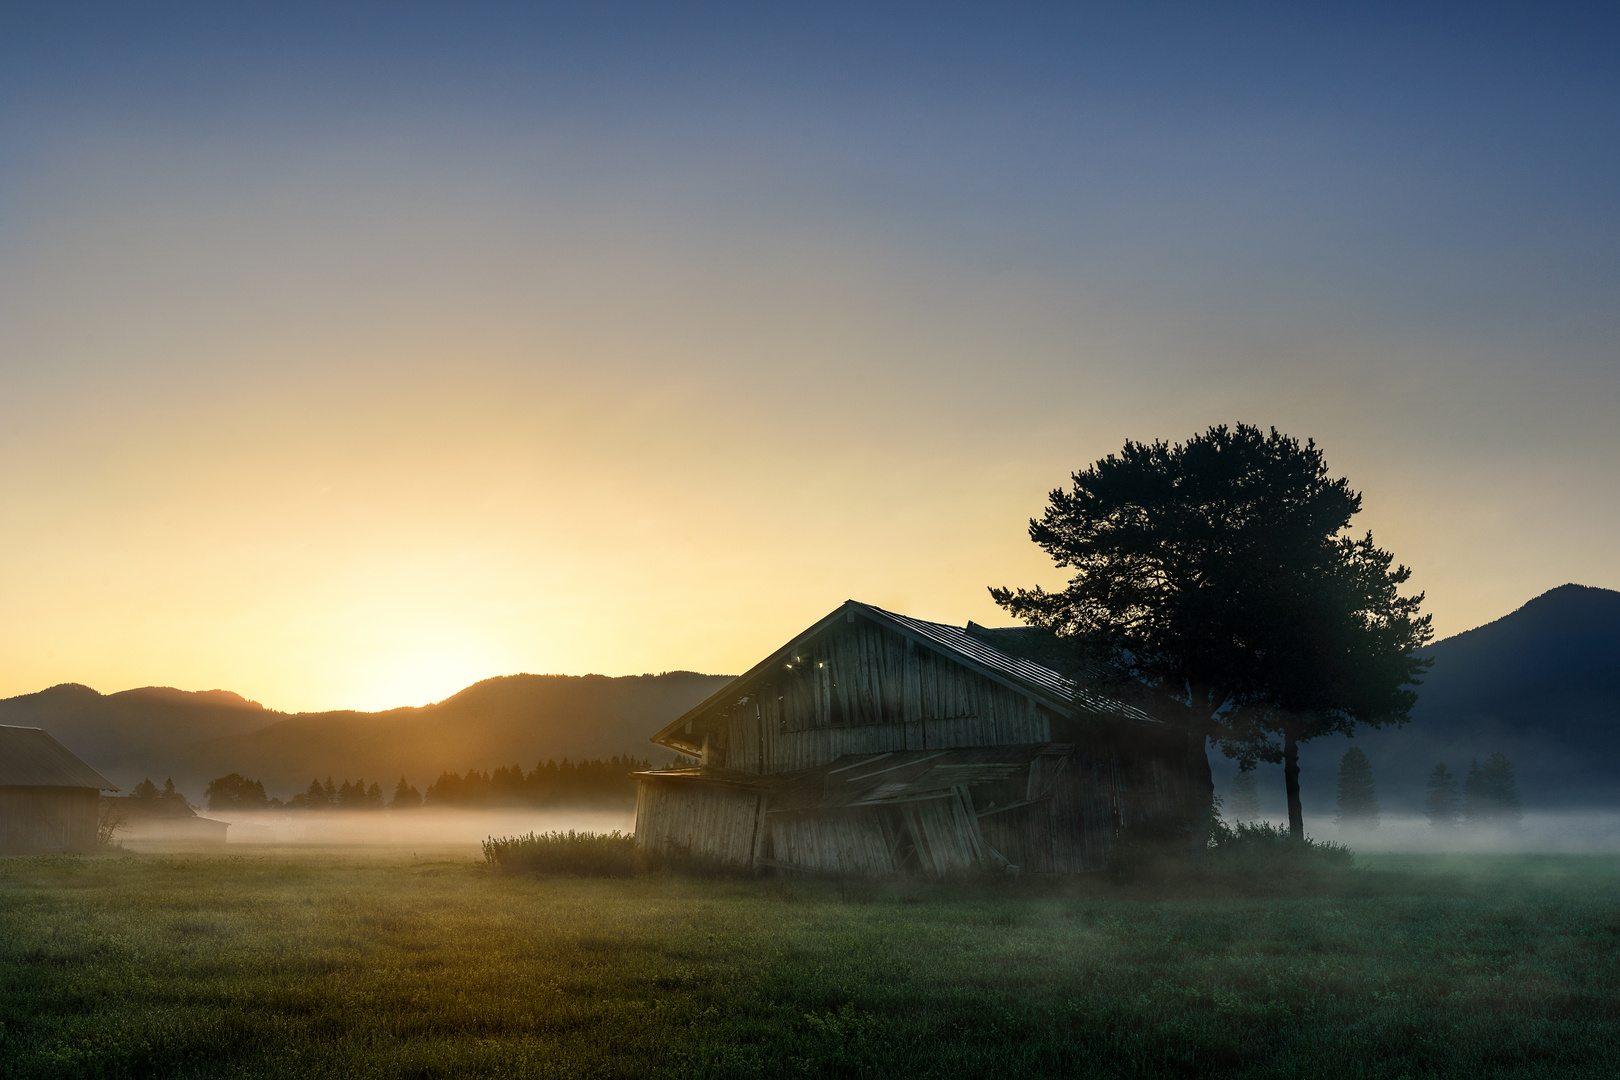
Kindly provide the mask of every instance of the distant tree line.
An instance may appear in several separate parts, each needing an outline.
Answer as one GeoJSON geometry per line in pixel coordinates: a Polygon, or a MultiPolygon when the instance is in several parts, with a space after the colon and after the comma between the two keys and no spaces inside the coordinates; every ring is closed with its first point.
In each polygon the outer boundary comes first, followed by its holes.
{"type": "MultiPolygon", "coordinates": [[[[388,805],[379,782],[373,782],[368,786],[363,777],[353,782],[346,780],[335,786],[330,775],[324,783],[313,779],[305,791],[294,795],[285,805],[290,809],[380,810],[388,805]]],[[[407,805],[420,805],[419,799],[416,803],[407,805]]]]}
{"type": "Polygon", "coordinates": [[[526,774],[519,765],[486,772],[470,770],[465,774],[445,773],[426,790],[425,803],[434,806],[541,806],[630,802],[635,799],[636,782],[629,773],[651,769],[650,761],[614,756],[606,760],[589,760],[573,763],[566,758],[559,762],[548,760],[526,774]]]}
{"type": "MultiPolygon", "coordinates": [[[[518,765],[486,772],[470,769],[464,774],[445,772],[423,793],[401,776],[389,798],[378,781],[312,779],[308,787],[285,801],[267,796],[262,782],[234,773],[216,779],[206,789],[207,806],[213,811],[289,809],[304,810],[404,810],[430,805],[444,807],[476,807],[549,806],[633,802],[636,784],[628,774],[652,768],[650,761],[616,755],[606,760],[546,760],[527,773],[518,765]]],[[[162,794],[147,781],[153,798],[162,794]]]]}
{"type": "Polygon", "coordinates": [[[130,795],[103,799],[98,832],[105,842],[109,842],[113,832],[129,820],[136,819],[189,817],[194,816],[194,810],[184,794],[177,790],[172,779],[167,779],[161,789],[149,777],[132,787],[130,795]]]}
{"type": "Polygon", "coordinates": [[[265,809],[269,806],[262,783],[248,779],[236,772],[211,781],[204,793],[209,810],[265,809]]]}
{"type": "Polygon", "coordinates": [[[149,777],[132,787],[130,798],[142,800],[177,802],[189,806],[185,796],[177,790],[172,779],[166,779],[163,789],[158,788],[149,777]]]}
{"type": "Polygon", "coordinates": [[[1517,825],[1522,817],[1522,807],[1513,766],[1503,753],[1497,752],[1489,756],[1483,764],[1474,759],[1459,792],[1457,782],[1444,763],[1437,763],[1428,780],[1428,795],[1425,808],[1431,824],[1438,829],[1454,828],[1458,825],[1517,825]]]}
{"type": "MultiPolygon", "coordinates": [[[[1436,764],[1427,784],[1428,792],[1425,810],[1431,825],[1440,830],[1464,826],[1491,826],[1516,825],[1522,818],[1522,805],[1513,765],[1503,753],[1495,752],[1482,763],[1473,760],[1466,778],[1460,787],[1445,763],[1436,764]]],[[[1370,761],[1360,747],[1351,747],[1341,758],[1337,776],[1336,823],[1343,827],[1368,829],[1378,827],[1380,810],[1370,761]]],[[[1256,821],[1261,814],[1253,772],[1241,769],[1233,780],[1225,808],[1236,821],[1256,821]]]]}

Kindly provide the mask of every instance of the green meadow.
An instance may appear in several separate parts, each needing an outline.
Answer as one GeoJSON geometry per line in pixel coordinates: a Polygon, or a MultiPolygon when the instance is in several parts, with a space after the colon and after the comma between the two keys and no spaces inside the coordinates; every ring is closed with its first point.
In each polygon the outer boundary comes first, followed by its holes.
{"type": "Polygon", "coordinates": [[[504,875],[465,855],[270,852],[256,855],[0,859],[0,1077],[571,1077],[575,1076],[1566,1077],[1620,1075],[1620,858],[1382,857],[1302,888],[1277,879],[1219,887],[1122,886],[1105,879],[949,886],[696,878],[657,874],[621,879],[504,875]]]}

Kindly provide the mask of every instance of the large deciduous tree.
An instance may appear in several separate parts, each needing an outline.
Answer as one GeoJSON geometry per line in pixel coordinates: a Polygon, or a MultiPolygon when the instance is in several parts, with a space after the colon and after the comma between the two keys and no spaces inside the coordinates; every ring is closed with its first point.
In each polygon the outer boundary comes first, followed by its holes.
{"type": "Polygon", "coordinates": [[[1206,747],[1211,738],[1247,766],[1257,760],[1284,761],[1291,831],[1304,837],[1298,785],[1298,744],[1312,737],[1405,721],[1416,695],[1410,688],[1426,665],[1416,652],[1431,636],[1429,616],[1420,613],[1423,595],[1400,595],[1411,572],[1374,544],[1370,532],[1357,538],[1347,530],[1362,501],[1344,478],[1333,479],[1316,444],[1241,424],[1215,427],[1180,444],[1127,442],[1122,451],[1073,474],[1071,488],[1054,490],[1043,516],[1030,522],[1030,537],[1073,576],[1063,590],[991,588],[995,601],[1016,617],[1054,631],[1156,697],[1162,715],[1184,728],[1195,801],[1190,820],[1196,845],[1207,830],[1214,794],[1206,747]]]}

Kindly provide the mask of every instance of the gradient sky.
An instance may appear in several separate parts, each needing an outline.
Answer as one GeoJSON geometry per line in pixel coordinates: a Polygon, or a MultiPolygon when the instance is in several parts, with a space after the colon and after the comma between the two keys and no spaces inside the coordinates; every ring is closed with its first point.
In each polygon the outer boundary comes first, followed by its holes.
{"type": "Polygon", "coordinates": [[[234,689],[275,708],[380,707],[434,700],[480,677],[513,672],[738,671],[849,596],[941,621],[1004,622],[984,587],[1062,581],[1024,533],[1052,486],[1128,439],[1176,438],[1239,419],[1314,438],[1365,497],[1362,524],[1414,568],[1442,636],[1490,620],[1564,581],[1620,588],[1620,32],[1604,8],[1140,5],[1079,6],[597,5],[160,5],[0,5],[0,696],[65,682],[234,689]]]}

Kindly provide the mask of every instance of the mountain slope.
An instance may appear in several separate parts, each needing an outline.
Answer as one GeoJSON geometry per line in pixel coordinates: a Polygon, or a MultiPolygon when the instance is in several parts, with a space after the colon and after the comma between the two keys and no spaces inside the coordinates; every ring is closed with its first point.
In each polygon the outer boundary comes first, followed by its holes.
{"type": "Polygon", "coordinates": [[[146,687],[104,695],[84,685],[67,683],[32,694],[0,700],[0,724],[43,727],[83,757],[79,747],[111,761],[155,749],[254,730],[282,716],[231,692],[220,690],[188,692],[166,687],[146,687]]]}
{"type": "Polygon", "coordinates": [[[170,778],[196,802],[210,779],[235,771],[263,781],[271,794],[287,795],[306,786],[312,777],[365,778],[391,782],[404,774],[420,787],[443,772],[521,764],[527,770],[546,757],[664,756],[647,741],[650,734],[723,685],[730,677],[675,671],[667,674],[613,678],[602,676],[515,675],[484,680],[437,704],[372,713],[341,711],[290,715],[272,711],[223,691],[192,693],[163,688],[104,695],[72,683],[0,702],[0,723],[43,727],[109,778],[127,788],[146,776],[170,778]]]}
{"type": "MultiPolygon", "coordinates": [[[[1620,592],[1571,584],[1552,589],[1499,620],[1435,643],[1427,652],[1434,662],[1421,687],[1411,723],[1398,730],[1360,732],[1353,741],[1371,757],[1384,809],[1416,811],[1422,807],[1427,777],[1436,762],[1445,762],[1461,783],[1471,761],[1501,750],[1514,762],[1526,806],[1547,807],[1620,805],[1620,592]]],[[[1302,783],[1308,812],[1332,815],[1337,761],[1351,742],[1337,737],[1307,744],[1302,751],[1302,783]]]]}
{"type": "Polygon", "coordinates": [[[632,677],[515,675],[482,681],[435,705],[377,713],[299,714],[254,732],[220,738],[190,748],[194,769],[213,776],[250,767],[271,788],[303,788],[313,776],[363,776],[391,781],[403,775],[421,784],[435,779],[441,772],[519,764],[530,770],[540,759],[606,757],[615,754],[665,758],[669,755],[648,743],[650,735],[730,679],[684,672],[632,677]]]}
{"type": "MultiPolygon", "coordinates": [[[[403,774],[420,786],[444,771],[520,764],[529,769],[541,758],[657,754],[646,737],[724,684],[729,677],[677,672],[635,677],[516,675],[482,681],[437,704],[378,713],[334,712],[287,715],[224,691],[189,692],[151,687],[105,695],[72,683],[0,702],[0,723],[44,727],[105,775],[127,788],[144,776],[171,777],[196,800],[209,779],[235,770],[262,780],[272,792],[287,795],[318,775],[391,781],[403,774]]],[[[1504,618],[1434,644],[1428,653],[1436,662],[1424,681],[1411,724],[1393,731],[1364,731],[1354,739],[1370,756],[1385,811],[1415,811],[1422,806],[1426,779],[1435,762],[1445,761],[1460,780],[1470,762],[1500,749],[1514,761],[1527,807],[1620,805],[1620,592],[1567,584],[1537,597],[1504,618]]],[[[1336,764],[1350,742],[1336,737],[1306,744],[1302,752],[1302,785],[1308,816],[1332,816],[1336,764]]],[[[1263,766],[1262,793],[1269,812],[1281,810],[1281,770],[1263,766]]],[[[1224,793],[1231,766],[1217,757],[1218,789],[1224,793]]]]}
{"type": "Polygon", "coordinates": [[[1579,743],[1583,748],[1608,753],[1620,750],[1620,592],[1567,584],[1538,597],[1502,619],[1437,643],[1429,652],[1436,663],[1421,693],[1414,719],[1432,731],[1462,734],[1483,724],[1541,732],[1548,738],[1579,743]]]}

